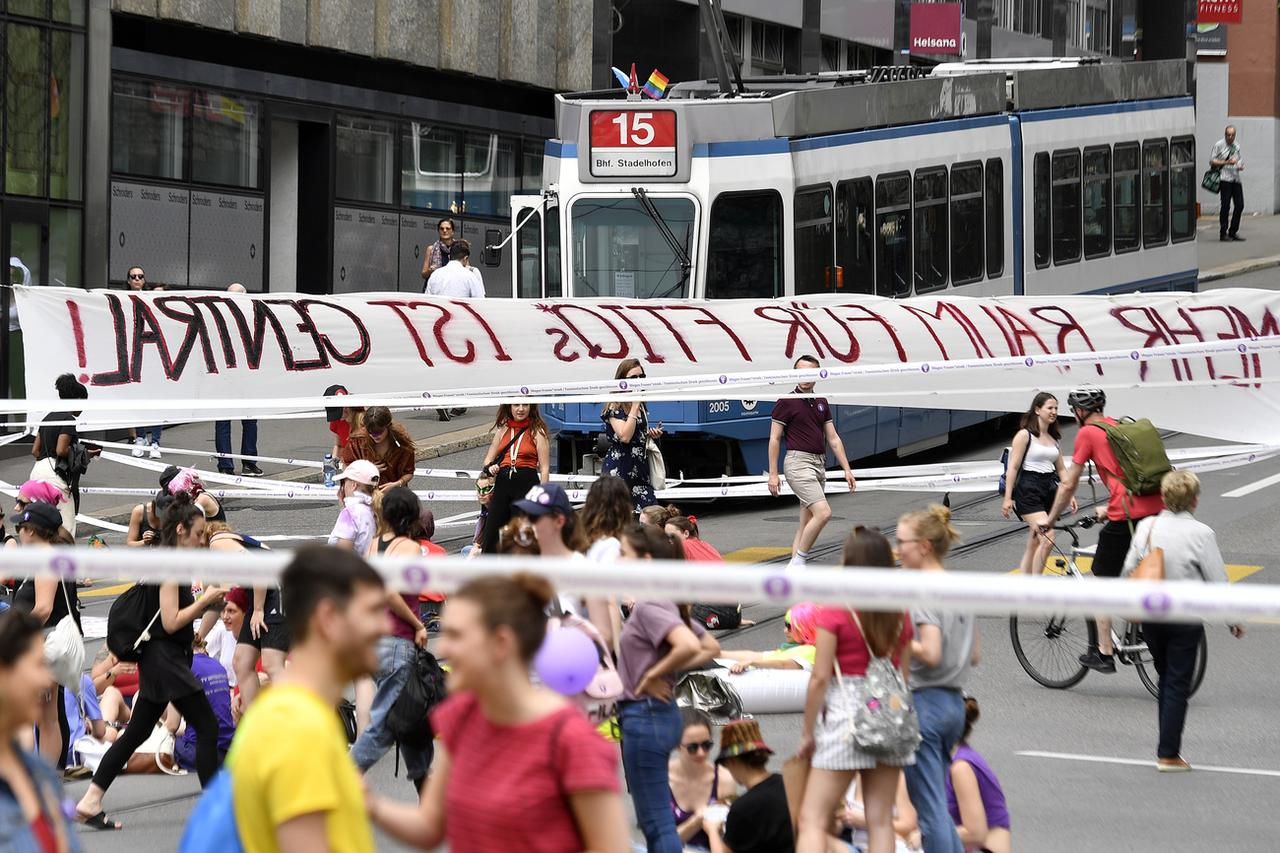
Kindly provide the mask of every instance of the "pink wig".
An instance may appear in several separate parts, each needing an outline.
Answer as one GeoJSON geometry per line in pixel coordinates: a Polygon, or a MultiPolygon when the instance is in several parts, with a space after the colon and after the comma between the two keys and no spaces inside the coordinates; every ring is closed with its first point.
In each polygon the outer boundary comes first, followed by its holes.
{"type": "Polygon", "coordinates": [[[168,486],[169,493],[174,496],[184,492],[190,494],[193,498],[204,490],[204,486],[198,474],[194,468],[183,468],[173,477],[168,486]]]}
{"type": "Polygon", "coordinates": [[[18,497],[25,503],[40,501],[48,503],[55,506],[65,500],[61,491],[55,486],[47,482],[38,480],[28,480],[18,489],[18,497]]]}
{"type": "Polygon", "coordinates": [[[805,602],[794,605],[788,612],[790,619],[790,628],[789,633],[792,640],[803,645],[814,645],[816,641],[816,620],[818,613],[819,605],[805,602]]]}

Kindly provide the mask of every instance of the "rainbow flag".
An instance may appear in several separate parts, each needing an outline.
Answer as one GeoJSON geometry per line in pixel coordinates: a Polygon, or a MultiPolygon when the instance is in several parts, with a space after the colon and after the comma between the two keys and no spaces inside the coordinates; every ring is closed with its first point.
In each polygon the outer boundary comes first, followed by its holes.
{"type": "Polygon", "coordinates": [[[645,85],[642,89],[642,93],[655,100],[662,99],[669,82],[667,77],[663,75],[660,71],[654,69],[645,85]]]}

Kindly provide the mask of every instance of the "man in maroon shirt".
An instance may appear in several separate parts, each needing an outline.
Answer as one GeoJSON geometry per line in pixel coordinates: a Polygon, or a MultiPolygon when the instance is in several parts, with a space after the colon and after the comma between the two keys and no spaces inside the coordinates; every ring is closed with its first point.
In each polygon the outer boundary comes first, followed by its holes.
{"type": "MultiPolygon", "coordinates": [[[[782,398],[774,405],[768,449],[769,459],[769,490],[772,495],[779,495],[778,458],[781,444],[784,440],[787,448],[783,463],[783,474],[802,506],[798,528],[793,543],[791,567],[804,567],[810,550],[833,513],[825,496],[826,472],[826,450],[828,445],[843,470],[850,493],[856,489],[856,482],[840,438],[834,427],[829,402],[823,397],[782,398]]],[[[817,369],[820,365],[814,357],[806,355],[794,362],[795,369],[817,369]]],[[[813,394],[816,382],[799,383],[793,391],[797,394],[813,394]]]]}

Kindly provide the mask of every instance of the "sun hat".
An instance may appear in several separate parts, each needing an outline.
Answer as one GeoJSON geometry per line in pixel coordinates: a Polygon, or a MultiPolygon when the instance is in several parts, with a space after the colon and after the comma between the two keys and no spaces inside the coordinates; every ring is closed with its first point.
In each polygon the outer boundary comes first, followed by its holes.
{"type": "Polygon", "coordinates": [[[553,483],[546,483],[533,486],[528,492],[524,499],[513,502],[512,506],[530,516],[539,516],[552,512],[558,512],[568,516],[573,513],[572,505],[565,491],[560,485],[553,483]]]}
{"type": "Polygon", "coordinates": [[[376,465],[368,460],[358,459],[348,464],[345,469],[334,476],[335,481],[346,479],[351,479],[358,483],[369,486],[377,485],[380,479],[380,474],[376,465]]]}
{"type": "Polygon", "coordinates": [[[768,747],[763,739],[758,721],[753,719],[740,719],[730,721],[721,729],[721,748],[715,763],[721,763],[728,759],[736,758],[753,752],[763,752],[769,755],[773,754],[773,750],[768,747]]]}

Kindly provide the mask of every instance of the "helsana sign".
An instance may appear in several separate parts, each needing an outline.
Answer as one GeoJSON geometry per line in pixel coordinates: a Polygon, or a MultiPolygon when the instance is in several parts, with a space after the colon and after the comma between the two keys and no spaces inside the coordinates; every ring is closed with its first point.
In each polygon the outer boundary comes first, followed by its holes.
{"type": "Polygon", "coordinates": [[[962,26],[961,3],[913,3],[911,8],[910,25],[910,49],[912,53],[960,55],[962,26]]]}

